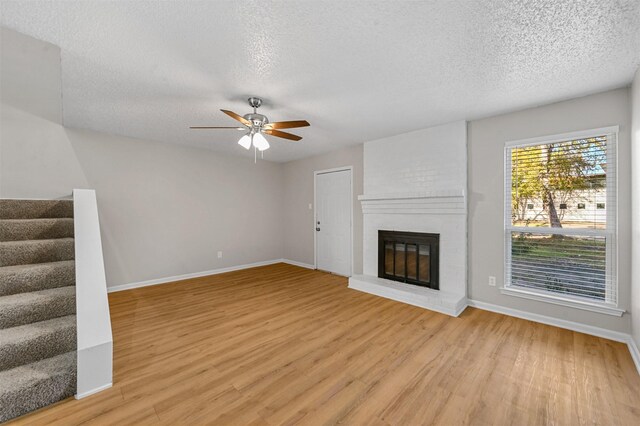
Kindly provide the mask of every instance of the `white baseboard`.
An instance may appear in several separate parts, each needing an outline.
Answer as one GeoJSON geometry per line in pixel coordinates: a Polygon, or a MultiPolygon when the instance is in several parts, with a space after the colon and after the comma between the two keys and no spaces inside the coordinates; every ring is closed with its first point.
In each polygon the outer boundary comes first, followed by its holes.
{"type": "Polygon", "coordinates": [[[630,337],[629,335],[629,339],[627,343],[632,358],[639,373],[640,375],[640,351],[637,344],[631,335],[630,337]]]}
{"type": "Polygon", "coordinates": [[[98,388],[87,391],[81,394],[77,394],[75,395],[75,399],[81,399],[97,393],[110,388],[112,387],[112,383],[109,383],[105,385],[98,388]]]}
{"type": "Polygon", "coordinates": [[[527,312],[479,301],[468,299],[468,306],[519,318],[549,325],[570,330],[625,343],[628,343],[630,335],[625,333],[613,331],[597,327],[537,314],[527,312]]]}
{"type": "Polygon", "coordinates": [[[288,259],[281,259],[281,262],[295,266],[296,266],[308,269],[316,269],[314,265],[296,261],[288,259]]]}
{"type": "Polygon", "coordinates": [[[272,260],[247,264],[198,272],[155,279],[131,283],[108,287],[108,291],[109,293],[156,285],[189,279],[230,272],[281,263],[285,263],[303,268],[314,269],[316,266],[287,259],[276,259],[272,260]]]}
{"type": "Polygon", "coordinates": [[[265,261],[248,264],[238,265],[230,267],[222,268],[180,275],[173,276],[126,284],[108,287],[108,293],[115,292],[167,283],[189,279],[196,278],[241,270],[284,262],[284,259],[275,259],[273,260],[265,261]]]}

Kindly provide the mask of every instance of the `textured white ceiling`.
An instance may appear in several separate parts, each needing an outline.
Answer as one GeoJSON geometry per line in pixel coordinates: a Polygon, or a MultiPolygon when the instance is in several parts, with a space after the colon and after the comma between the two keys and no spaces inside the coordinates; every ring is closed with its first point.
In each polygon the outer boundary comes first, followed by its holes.
{"type": "Polygon", "coordinates": [[[179,143],[252,156],[237,145],[238,131],[189,131],[188,125],[235,125],[219,108],[231,109],[241,114],[249,112],[245,99],[250,94],[266,98],[260,111],[272,120],[307,119],[313,127],[296,130],[304,139],[297,143],[269,137],[273,148],[265,153],[268,160],[289,161],[347,145],[452,121],[475,118],[584,95],[628,84],[640,63],[640,0],[438,1],[406,2],[394,1],[278,1],[188,1],[53,2],[1,0],[1,24],[62,47],[64,121],[65,125],[161,141],[179,143]]]}

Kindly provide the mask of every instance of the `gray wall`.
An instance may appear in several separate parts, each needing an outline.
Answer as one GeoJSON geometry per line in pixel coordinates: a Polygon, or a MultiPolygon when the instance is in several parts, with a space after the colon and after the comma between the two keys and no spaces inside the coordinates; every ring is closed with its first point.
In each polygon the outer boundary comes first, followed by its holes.
{"type": "Polygon", "coordinates": [[[469,297],[475,300],[520,310],[623,332],[630,332],[629,314],[625,314],[622,318],[513,297],[501,294],[498,288],[503,285],[504,275],[503,197],[504,193],[504,143],[508,141],[616,125],[620,126],[618,149],[619,267],[619,295],[620,307],[630,309],[630,278],[631,263],[630,254],[631,242],[629,232],[631,222],[630,153],[630,130],[629,89],[624,88],[594,95],[470,122],[468,128],[469,226],[469,297]],[[499,279],[496,288],[487,285],[489,276],[495,276],[499,279]]]}
{"type": "Polygon", "coordinates": [[[109,286],[282,258],[283,249],[283,180],[282,165],[261,161],[257,164],[242,158],[220,155],[210,151],[67,128],[61,126],[60,53],[59,48],[3,28],[1,58],[0,198],[67,198],[73,188],[95,188],[98,197],[107,279],[109,286]],[[222,260],[217,258],[218,249],[224,252],[222,260]]]}
{"type": "Polygon", "coordinates": [[[4,27],[0,27],[0,52],[1,56],[0,95],[3,103],[7,103],[17,108],[28,111],[34,115],[55,123],[62,123],[61,57],[60,48],[52,44],[35,39],[4,27]]]}
{"type": "Polygon", "coordinates": [[[284,257],[291,260],[314,265],[314,221],[313,210],[309,210],[309,205],[314,203],[314,171],[330,169],[345,166],[353,166],[353,213],[354,217],[353,226],[354,274],[362,274],[362,211],[357,196],[363,194],[363,144],[355,146],[325,154],[291,162],[284,164],[284,197],[285,207],[284,214],[285,224],[284,257]]]}
{"type": "Polygon", "coordinates": [[[631,90],[632,128],[632,197],[633,206],[632,211],[632,282],[631,297],[632,295],[631,308],[632,334],[637,345],[640,346],[640,67],[635,75],[631,90]]]}

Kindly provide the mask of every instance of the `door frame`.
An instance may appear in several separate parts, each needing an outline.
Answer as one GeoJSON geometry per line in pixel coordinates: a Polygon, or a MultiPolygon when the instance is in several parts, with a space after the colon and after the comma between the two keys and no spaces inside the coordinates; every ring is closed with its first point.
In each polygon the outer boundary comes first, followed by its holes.
{"type": "Polygon", "coordinates": [[[354,220],[353,211],[353,165],[314,171],[314,188],[313,205],[314,211],[313,216],[313,220],[314,250],[314,269],[318,270],[317,253],[317,233],[316,229],[317,217],[317,176],[320,175],[334,172],[349,171],[350,183],[349,181],[350,189],[350,201],[349,205],[350,219],[350,230],[349,234],[350,242],[349,241],[350,249],[350,276],[353,276],[354,262],[354,252],[353,248],[354,234],[353,224],[354,220]]]}

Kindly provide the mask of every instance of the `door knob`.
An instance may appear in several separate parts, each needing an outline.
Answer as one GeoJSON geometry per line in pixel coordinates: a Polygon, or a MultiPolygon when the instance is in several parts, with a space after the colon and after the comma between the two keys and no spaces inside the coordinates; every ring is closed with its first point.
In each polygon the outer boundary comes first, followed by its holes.
{"type": "Polygon", "coordinates": [[[316,231],[320,231],[320,227],[316,227],[316,231]]]}

